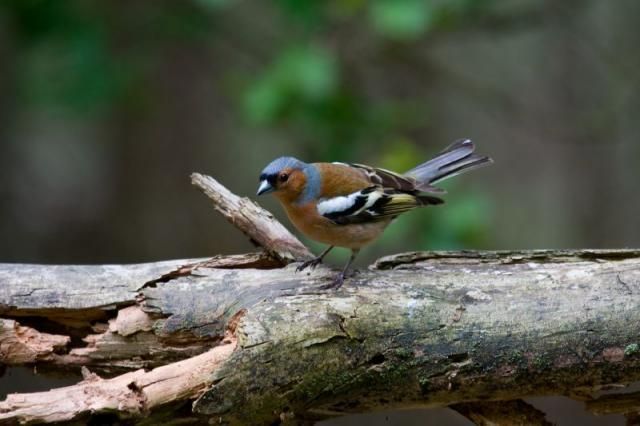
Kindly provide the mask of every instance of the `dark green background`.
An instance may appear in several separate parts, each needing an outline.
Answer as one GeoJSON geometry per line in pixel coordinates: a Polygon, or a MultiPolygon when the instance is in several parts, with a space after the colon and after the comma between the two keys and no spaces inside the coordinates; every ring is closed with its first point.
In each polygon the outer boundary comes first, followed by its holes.
{"type": "MultiPolygon", "coordinates": [[[[633,1],[378,0],[276,1],[193,0],[189,1],[84,1],[6,0],[0,3],[0,236],[1,261],[62,262],[129,262],[241,252],[250,248],[238,232],[213,213],[206,199],[190,186],[188,176],[192,170],[211,174],[237,193],[254,197],[259,172],[271,159],[287,153],[308,161],[356,161],[403,171],[424,160],[459,137],[473,138],[482,152],[494,156],[496,165],[445,183],[450,192],[444,206],[410,213],[391,226],[379,243],[366,250],[360,265],[378,255],[407,250],[471,248],[636,247],[640,238],[640,209],[639,79],[640,3],[633,1]]],[[[270,198],[259,201],[281,217],[280,207],[270,198]]]]}

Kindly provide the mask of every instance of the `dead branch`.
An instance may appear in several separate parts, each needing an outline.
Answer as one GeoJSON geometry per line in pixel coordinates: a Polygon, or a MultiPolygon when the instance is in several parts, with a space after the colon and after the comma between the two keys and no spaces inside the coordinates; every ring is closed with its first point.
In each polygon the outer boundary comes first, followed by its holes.
{"type": "Polygon", "coordinates": [[[275,258],[287,263],[292,261],[309,259],[314,257],[305,246],[268,212],[249,199],[236,196],[210,176],[193,173],[191,177],[193,184],[197,186],[213,201],[215,210],[220,213],[232,224],[246,234],[275,258]]]}
{"type": "Polygon", "coordinates": [[[9,395],[6,400],[0,403],[0,423],[9,423],[17,421],[21,423],[48,423],[69,421],[91,413],[96,413],[114,411],[124,418],[144,416],[158,406],[175,401],[192,398],[205,390],[211,383],[210,372],[215,370],[228,358],[235,348],[236,340],[232,338],[220,345],[200,355],[178,362],[157,368],[148,372],[139,370],[121,375],[111,379],[103,379],[94,374],[85,374],[85,379],[76,385],[37,393],[9,395]]]}

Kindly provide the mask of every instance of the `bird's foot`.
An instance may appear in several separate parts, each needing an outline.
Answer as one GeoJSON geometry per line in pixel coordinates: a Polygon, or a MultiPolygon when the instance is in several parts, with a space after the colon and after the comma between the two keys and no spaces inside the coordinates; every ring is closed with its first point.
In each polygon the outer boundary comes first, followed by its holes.
{"type": "Polygon", "coordinates": [[[308,260],[304,262],[296,268],[296,272],[300,272],[310,267],[313,269],[319,264],[322,263],[322,257],[317,257],[310,260],[308,260]]]}
{"type": "Polygon", "coordinates": [[[342,286],[347,275],[343,272],[335,276],[331,283],[324,285],[320,287],[321,290],[338,289],[342,286]]]}

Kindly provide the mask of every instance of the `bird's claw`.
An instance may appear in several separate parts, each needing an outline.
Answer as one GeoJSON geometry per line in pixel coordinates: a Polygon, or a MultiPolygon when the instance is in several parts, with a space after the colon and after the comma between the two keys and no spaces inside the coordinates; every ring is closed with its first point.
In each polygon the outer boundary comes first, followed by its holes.
{"type": "Polygon", "coordinates": [[[313,269],[319,264],[322,263],[322,258],[313,258],[315,259],[308,260],[304,262],[300,265],[296,267],[296,272],[300,272],[310,267],[313,269]]]}
{"type": "Polygon", "coordinates": [[[340,273],[333,279],[331,283],[324,285],[320,287],[321,290],[336,289],[340,288],[343,284],[345,279],[345,275],[344,273],[340,273]]]}

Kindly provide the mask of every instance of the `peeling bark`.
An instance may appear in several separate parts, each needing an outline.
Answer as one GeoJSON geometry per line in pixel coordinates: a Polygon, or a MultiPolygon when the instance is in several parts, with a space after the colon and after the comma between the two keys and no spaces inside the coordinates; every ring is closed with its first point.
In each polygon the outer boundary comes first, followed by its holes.
{"type": "Polygon", "coordinates": [[[160,327],[164,320],[159,317],[155,319],[138,306],[130,306],[117,311],[117,317],[96,328],[99,333],[90,334],[83,338],[85,346],[72,349],[67,356],[60,356],[55,361],[59,364],[66,364],[87,365],[97,368],[101,371],[112,371],[116,369],[150,368],[165,364],[169,362],[197,355],[208,349],[213,342],[218,342],[219,338],[205,339],[191,338],[177,334],[173,336],[164,336],[154,332],[154,327],[160,327]]]}
{"type": "Polygon", "coordinates": [[[66,336],[41,333],[34,329],[23,326],[13,320],[0,319],[0,364],[17,365],[37,362],[46,360],[51,358],[56,351],[64,349],[70,341],[70,337],[66,336]]]}
{"type": "Polygon", "coordinates": [[[0,423],[62,422],[77,419],[92,413],[115,412],[122,418],[141,417],[148,414],[156,407],[175,401],[192,398],[200,393],[211,384],[210,372],[214,371],[228,358],[235,348],[235,339],[231,338],[222,344],[200,355],[149,371],[139,370],[110,379],[103,379],[94,374],[85,374],[85,379],[76,385],[39,393],[9,395],[6,400],[0,403],[0,423]]]}

